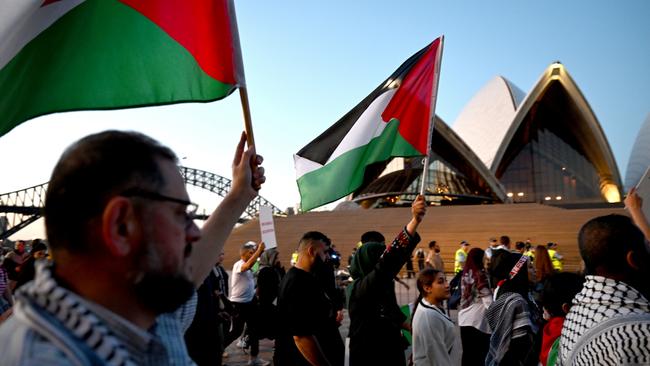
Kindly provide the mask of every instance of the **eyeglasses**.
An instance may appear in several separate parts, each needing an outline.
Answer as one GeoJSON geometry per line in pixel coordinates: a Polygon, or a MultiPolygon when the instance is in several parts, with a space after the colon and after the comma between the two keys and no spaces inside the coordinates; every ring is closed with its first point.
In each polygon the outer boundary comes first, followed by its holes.
{"type": "Polygon", "coordinates": [[[185,221],[186,227],[190,225],[196,217],[196,213],[198,209],[198,205],[192,202],[182,199],[172,197],[160,194],[159,193],[139,188],[131,188],[123,192],[119,195],[126,197],[138,197],[157,201],[166,202],[171,202],[186,206],[185,213],[185,221]]]}

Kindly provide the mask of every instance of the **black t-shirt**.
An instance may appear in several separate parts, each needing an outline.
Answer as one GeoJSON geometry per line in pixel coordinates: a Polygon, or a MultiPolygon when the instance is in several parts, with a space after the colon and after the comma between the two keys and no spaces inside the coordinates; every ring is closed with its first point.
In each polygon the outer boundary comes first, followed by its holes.
{"type": "Polygon", "coordinates": [[[278,303],[280,318],[280,334],[276,342],[275,362],[276,366],[289,365],[309,365],[295,345],[293,336],[303,336],[314,335],[325,355],[332,365],[344,365],[344,346],[335,321],[335,313],[331,301],[316,278],[311,274],[293,266],[287,273],[281,282],[278,303]]]}

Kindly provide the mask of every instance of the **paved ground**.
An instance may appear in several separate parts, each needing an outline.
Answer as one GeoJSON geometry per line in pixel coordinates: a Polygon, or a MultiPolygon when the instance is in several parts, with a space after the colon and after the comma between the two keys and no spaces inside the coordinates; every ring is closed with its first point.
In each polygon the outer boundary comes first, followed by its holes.
{"type": "MultiPolygon", "coordinates": [[[[231,366],[242,366],[247,364],[248,360],[248,354],[236,346],[237,340],[225,350],[229,356],[223,359],[224,365],[231,366]]],[[[406,304],[414,301],[416,297],[417,292],[414,279],[402,279],[409,286],[409,290],[399,284],[396,285],[396,293],[399,304],[406,304]]],[[[273,348],[274,342],[267,339],[265,339],[260,341],[260,357],[271,362],[273,355],[273,348]]],[[[344,313],[344,320],[340,330],[342,337],[347,337],[349,324],[349,318],[346,310],[344,313]]],[[[457,316],[456,311],[452,311],[451,316],[452,320],[456,321],[457,316]]],[[[409,354],[411,349],[407,350],[407,356],[409,354]]]]}

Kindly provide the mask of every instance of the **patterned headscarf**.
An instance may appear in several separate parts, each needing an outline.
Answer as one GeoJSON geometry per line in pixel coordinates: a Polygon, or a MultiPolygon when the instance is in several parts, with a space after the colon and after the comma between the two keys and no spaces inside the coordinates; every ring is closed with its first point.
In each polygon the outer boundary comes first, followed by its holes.
{"type": "Polygon", "coordinates": [[[487,282],[487,277],[483,269],[483,263],[484,251],[479,248],[472,248],[468,253],[466,261],[463,270],[461,286],[462,290],[460,306],[460,309],[464,309],[468,307],[478,300],[479,296],[483,296],[490,295],[490,289],[487,282]]]}

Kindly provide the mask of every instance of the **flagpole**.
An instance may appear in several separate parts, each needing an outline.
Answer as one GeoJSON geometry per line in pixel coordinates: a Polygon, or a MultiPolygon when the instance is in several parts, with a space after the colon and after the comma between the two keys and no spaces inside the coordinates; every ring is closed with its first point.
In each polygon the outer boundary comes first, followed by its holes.
{"type": "Polygon", "coordinates": [[[247,143],[249,147],[255,145],[252,122],[249,103],[248,95],[246,86],[240,86],[239,91],[242,107],[244,118],[244,124],[245,130],[247,137],[247,143]]]}
{"type": "Polygon", "coordinates": [[[234,0],[226,0],[231,26],[230,26],[233,39],[233,55],[236,74],[236,80],[239,91],[244,119],[244,126],[247,137],[247,144],[249,147],[255,145],[250,106],[245,78],[244,68],[238,29],[234,0]]]}
{"type": "Polygon", "coordinates": [[[444,34],[440,38],[440,44],[437,51],[435,70],[435,81],[432,87],[432,91],[431,110],[429,118],[428,138],[426,155],[423,164],[423,174],[421,180],[420,195],[425,196],[426,183],[429,167],[429,163],[431,148],[432,137],[435,119],[435,113],[438,90],[440,71],[440,67],[442,60],[442,53],[444,42],[444,34]]]}

